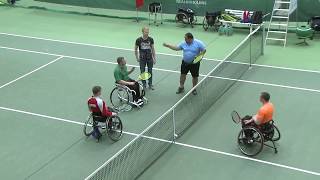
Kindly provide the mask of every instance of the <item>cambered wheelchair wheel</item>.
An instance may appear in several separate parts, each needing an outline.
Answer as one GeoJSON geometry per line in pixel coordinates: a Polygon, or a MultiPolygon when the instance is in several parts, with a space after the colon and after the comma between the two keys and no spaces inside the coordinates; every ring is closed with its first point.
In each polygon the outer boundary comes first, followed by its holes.
{"type": "Polygon", "coordinates": [[[115,87],[112,91],[110,95],[110,101],[113,107],[118,110],[121,111],[122,111],[128,108],[129,105],[130,107],[130,96],[129,92],[125,89],[120,87],[115,87]]]}
{"type": "Polygon", "coordinates": [[[84,125],[83,130],[85,136],[90,136],[93,132],[93,117],[91,113],[88,117],[88,118],[84,125]]]}
{"type": "Polygon", "coordinates": [[[274,131],[273,138],[272,136],[272,141],[279,141],[281,137],[280,131],[279,130],[277,126],[273,125],[274,131]]]}
{"type": "Polygon", "coordinates": [[[209,25],[207,21],[206,17],[204,17],[203,22],[203,27],[205,31],[207,31],[209,27],[209,25]]]}
{"type": "Polygon", "coordinates": [[[121,120],[120,117],[116,116],[114,116],[109,118],[108,123],[107,133],[110,139],[114,141],[117,141],[121,139],[123,131],[123,125],[121,120]]]}
{"type": "Polygon", "coordinates": [[[184,13],[178,13],[175,18],[176,23],[179,23],[180,22],[184,24],[190,24],[188,16],[184,13]]]}
{"type": "Polygon", "coordinates": [[[239,133],[238,138],[238,146],[242,153],[248,156],[254,156],[258,154],[262,151],[264,145],[264,141],[262,133],[257,129],[253,127],[243,127],[239,133]]]}

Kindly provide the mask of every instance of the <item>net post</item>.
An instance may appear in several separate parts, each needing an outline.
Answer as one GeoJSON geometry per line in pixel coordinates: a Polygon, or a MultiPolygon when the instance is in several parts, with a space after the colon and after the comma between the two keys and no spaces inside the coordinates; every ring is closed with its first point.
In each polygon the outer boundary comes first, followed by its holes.
{"type": "Polygon", "coordinates": [[[264,44],[265,40],[265,26],[263,22],[262,25],[261,25],[263,33],[262,34],[262,40],[261,47],[262,45],[261,55],[264,55],[265,43],[264,44]]]}
{"type": "Polygon", "coordinates": [[[175,139],[177,138],[176,132],[176,128],[175,115],[175,107],[172,111],[173,114],[172,118],[173,122],[173,141],[172,139],[173,143],[175,143],[175,139]]]}
{"type": "Polygon", "coordinates": [[[252,35],[250,35],[249,40],[249,69],[251,69],[252,65],[252,35]]]}
{"type": "Polygon", "coordinates": [[[139,20],[138,8],[136,8],[136,21],[138,24],[139,20]]]}

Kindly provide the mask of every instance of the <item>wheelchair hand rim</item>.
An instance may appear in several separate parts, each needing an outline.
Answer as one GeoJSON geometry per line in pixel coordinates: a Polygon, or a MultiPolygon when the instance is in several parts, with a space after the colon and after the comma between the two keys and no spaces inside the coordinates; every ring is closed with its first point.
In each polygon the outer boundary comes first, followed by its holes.
{"type": "Polygon", "coordinates": [[[262,133],[257,129],[253,127],[246,127],[242,128],[238,135],[237,143],[240,150],[244,155],[252,157],[252,156],[256,156],[258,154],[262,151],[264,145],[264,141],[262,133]],[[252,142],[250,143],[248,138],[244,137],[243,136],[247,130],[249,131],[253,131],[254,134],[252,138],[252,142]],[[243,142],[240,142],[241,141],[243,142]],[[248,142],[245,142],[246,141],[248,142]]]}
{"type": "Polygon", "coordinates": [[[107,133],[110,139],[114,141],[117,141],[121,139],[123,132],[123,125],[121,119],[117,116],[113,116],[115,117],[111,117],[108,121],[108,124],[107,133]]]}

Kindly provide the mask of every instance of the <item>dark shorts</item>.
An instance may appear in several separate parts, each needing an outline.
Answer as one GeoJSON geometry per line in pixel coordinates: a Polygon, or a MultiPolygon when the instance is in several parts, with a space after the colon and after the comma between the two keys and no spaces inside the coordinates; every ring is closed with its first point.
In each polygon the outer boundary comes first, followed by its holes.
{"type": "Polygon", "coordinates": [[[189,64],[188,64],[183,61],[182,60],[181,69],[181,74],[186,74],[184,75],[188,74],[189,70],[191,73],[192,77],[199,77],[199,75],[200,63],[192,64],[193,63],[189,64]]]}

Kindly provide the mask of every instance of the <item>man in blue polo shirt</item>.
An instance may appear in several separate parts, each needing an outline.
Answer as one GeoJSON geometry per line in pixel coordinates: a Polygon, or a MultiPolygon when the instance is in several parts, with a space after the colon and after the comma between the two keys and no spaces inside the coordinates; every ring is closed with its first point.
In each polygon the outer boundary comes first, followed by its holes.
{"type": "MultiPolygon", "coordinates": [[[[178,51],[182,50],[183,52],[183,58],[181,66],[180,85],[176,93],[177,94],[183,93],[184,91],[184,85],[186,78],[186,76],[190,70],[192,76],[192,80],[193,88],[198,83],[199,71],[200,66],[200,62],[194,64],[193,61],[198,54],[207,52],[206,51],[205,46],[203,42],[199,40],[195,39],[191,33],[186,33],[185,36],[185,41],[181,43],[177,46],[164,43],[163,46],[173,50],[178,51]]],[[[195,89],[192,93],[196,96],[197,92],[195,89]]]]}

